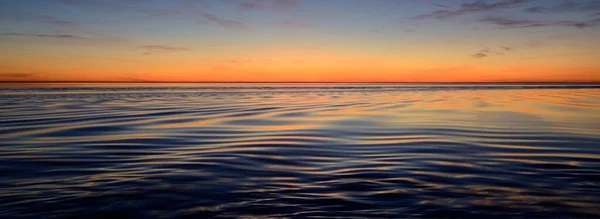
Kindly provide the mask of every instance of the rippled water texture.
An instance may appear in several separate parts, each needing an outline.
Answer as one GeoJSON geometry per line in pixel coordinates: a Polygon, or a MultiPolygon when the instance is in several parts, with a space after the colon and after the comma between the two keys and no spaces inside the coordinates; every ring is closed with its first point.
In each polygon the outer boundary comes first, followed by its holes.
{"type": "Polygon", "coordinates": [[[33,87],[5,86],[0,89],[0,217],[36,217],[115,218],[119,216],[153,218],[177,217],[208,218],[269,217],[314,218],[483,218],[599,218],[600,214],[600,92],[599,86],[427,85],[326,85],[295,84],[209,85],[88,85],[75,86],[33,87]]]}

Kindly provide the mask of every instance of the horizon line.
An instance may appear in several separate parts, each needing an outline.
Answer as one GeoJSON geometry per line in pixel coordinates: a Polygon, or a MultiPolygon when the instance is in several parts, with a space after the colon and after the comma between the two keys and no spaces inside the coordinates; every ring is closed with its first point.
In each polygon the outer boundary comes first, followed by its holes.
{"type": "Polygon", "coordinates": [[[382,81],[374,82],[351,82],[329,81],[318,82],[310,81],[268,81],[264,82],[258,81],[0,81],[0,84],[15,84],[30,83],[34,84],[53,83],[89,83],[122,84],[126,83],[137,84],[163,84],[174,83],[197,84],[219,83],[228,84],[253,83],[257,84],[261,83],[265,84],[272,83],[270,84],[281,83],[291,83],[334,84],[600,84],[600,81],[587,81],[589,82],[581,81],[485,81],[475,82],[471,81],[455,82],[438,82],[434,81],[426,82],[404,82],[400,81],[380,82],[382,81]]]}

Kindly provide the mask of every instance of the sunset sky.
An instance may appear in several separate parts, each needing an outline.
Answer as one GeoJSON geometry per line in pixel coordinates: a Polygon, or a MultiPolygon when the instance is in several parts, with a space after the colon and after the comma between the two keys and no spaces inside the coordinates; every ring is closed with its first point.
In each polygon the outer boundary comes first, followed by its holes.
{"type": "Polygon", "coordinates": [[[0,81],[112,81],[135,82],[532,82],[600,82],[600,0],[493,0],[487,1],[423,0],[104,0],[1,0],[0,5],[0,81]]]}

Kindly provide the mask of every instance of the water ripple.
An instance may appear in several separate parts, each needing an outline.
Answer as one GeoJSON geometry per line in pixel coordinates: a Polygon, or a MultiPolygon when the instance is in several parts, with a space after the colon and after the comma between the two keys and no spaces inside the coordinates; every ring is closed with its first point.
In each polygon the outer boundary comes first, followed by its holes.
{"type": "Polygon", "coordinates": [[[0,88],[0,195],[0,218],[49,217],[248,218],[252,217],[299,218],[475,218],[483,217],[514,218],[598,218],[600,213],[600,91],[596,85],[351,85],[252,85],[161,86],[90,86],[17,86],[0,88]]]}

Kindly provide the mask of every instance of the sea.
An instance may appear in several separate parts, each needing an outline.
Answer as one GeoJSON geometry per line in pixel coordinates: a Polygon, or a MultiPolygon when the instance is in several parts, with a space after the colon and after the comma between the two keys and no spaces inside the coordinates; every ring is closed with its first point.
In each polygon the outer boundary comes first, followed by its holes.
{"type": "Polygon", "coordinates": [[[488,218],[600,218],[600,84],[352,84],[330,83],[231,83],[224,84],[162,83],[50,83],[16,84],[2,83],[0,87],[0,218],[488,218]]]}

